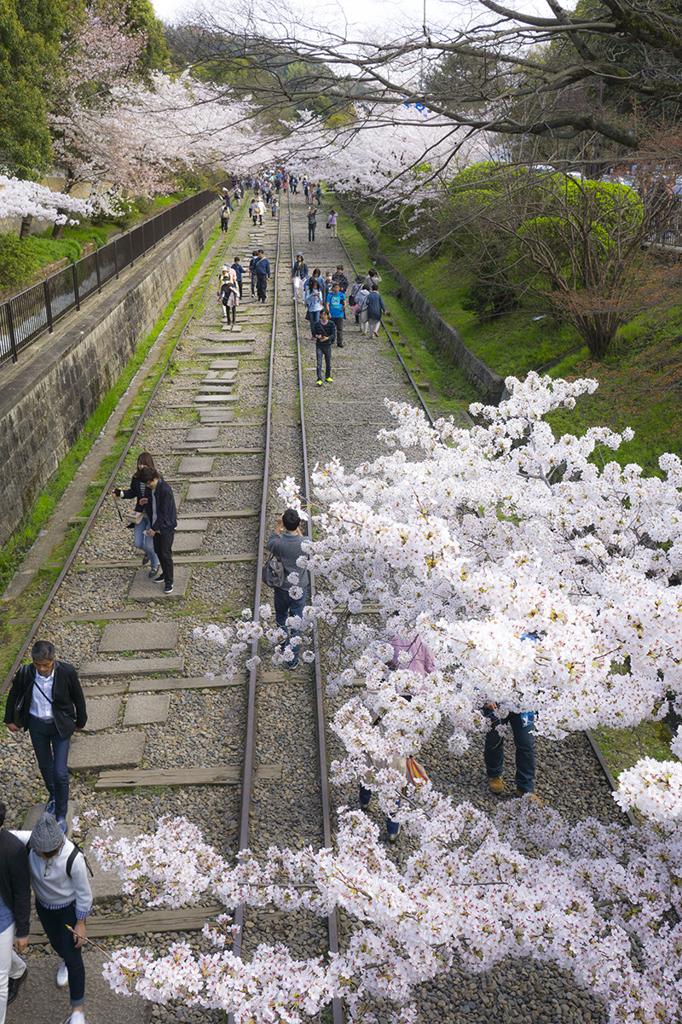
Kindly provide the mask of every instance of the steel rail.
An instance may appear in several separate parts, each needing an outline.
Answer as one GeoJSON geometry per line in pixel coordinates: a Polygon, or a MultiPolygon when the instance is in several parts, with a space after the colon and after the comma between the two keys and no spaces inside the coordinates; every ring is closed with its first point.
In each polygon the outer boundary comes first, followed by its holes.
{"type": "MultiPolygon", "coordinates": [[[[324,844],[325,848],[331,848],[332,844],[330,795],[327,765],[326,722],[319,641],[318,626],[314,624],[314,661],[316,716],[323,820],[324,844]]],[[[310,506],[310,484],[303,389],[303,375],[298,317],[298,296],[295,297],[294,316],[297,357],[299,400],[303,462],[303,487],[306,500],[310,506]]],[[[328,918],[329,949],[332,954],[338,954],[338,920],[336,910],[328,918]]],[[[334,999],[332,1004],[333,1024],[342,1024],[343,1020],[342,1000],[334,999]]],[[[291,262],[294,263],[294,249],[290,191],[287,191],[290,230],[291,262]]],[[[316,593],[314,573],[310,572],[310,593],[313,604],[316,593]]],[[[309,515],[307,522],[307,534],[309,541],[313,540],[312,517],[309,515]]]]}
{"type": "MultiPolygon", "coordinates": [[[[0,688],[0,694],[4,694],[22,663],[28,649],[50,608],[79,551],[114,483],[118,474],[134,443],[164,380],[176,349],[186,332],[202,302],[213,278],[212,268],[200,297],[177,338],[167,359],[163,370],[148,400],[138,418],[132,433],[99,496],[60,572],[32,625],[9,672],[0,688]]],[[[237,217],[231,226],[230,239],[215,262],[218,265],[232,244],[237,224],[237,217]]],[[[205,262],[212,264],[215,257],[209,254],[205,262]]],[[[220,249],[221,236],[214,244],[214,249],[220,249]]]]}
{"type": "MultiPolygon", "coordinates": [[[[270,275],[273,283],[273,313],[270,345],[263,482],[261,503],[253,621],[258,623],[260,616],[260,605],[266,534],[272,413],[275,341],[277,321],[278,286],[277,280],[280,256],[282,216],[278,220],[277,244],[274,274],[270,275]]],[[[255,750],[257,669],[255,665],[249,671],[247,706],[247,714],[239,839],[239,851],[247,849],[249,838],[249,820],[254,783],[253,763],[255,750]]],[[[239,929],[233,941],[232,951],[237,957],[241,955],[243,935],[244,905],[240,904],[235,909],[233,922],[239,929]]],[[[251,646],[251,658],[258,655],[258,641],[254,640],[251,646]]],[[[233,1014],[228,1014],[228,1022],[234,1022],[233,1014]]]]}

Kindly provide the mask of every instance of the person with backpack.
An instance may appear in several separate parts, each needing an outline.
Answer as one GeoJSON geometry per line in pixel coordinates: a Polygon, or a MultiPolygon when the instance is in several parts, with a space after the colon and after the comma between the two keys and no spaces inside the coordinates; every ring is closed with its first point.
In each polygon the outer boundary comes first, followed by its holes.
{"type": "Polygon", "coordinates": [[[241,300],[243,296],[243,279],[244,269],[240,261],[240,256],[235,256],[231,268],[235,273],[239,294],[239,299],[241,300]]]}
{"type": "Polygon", "coordinates": [[[65,837],[51,814],[43,813],[32,831],[11,831],[12,835],[24,843],[28,851],[28,866],[35,899],[36,911],[50,944],[61,960],[56,973],[56,986],[61,989],[68,985],[72,1013],[64,1024],[87,1024],[84,1014],[85,977],[82,950],[87,938],[85,922],[92,908],[92,893],[87,874],[88,869],[82,851],[65,837]]]}
{"type": "Polygon", "coordinates": [[[86,705],[81,684],[74,666],[57,660],[55,645],[48,641],[40,640],[31,647],[32,663],[21,667],[14,677],[6,705],[4,721],[10,731],[28,730],[44,782],[49,795],[45,812],[55,816],[57,825],[64,835],[69,830],[66,822],[69,794],[68,757],[71,736],[82,731],[87,721],[86,705]]]}
{"type": "MultiPolygon", "coordinates": [[[[279,558],[284,568],[284,577],[281,587],[274,587],[274,599],[276,625],[285,632],[287,641],[300,636],[300,628],[293,626],[290,629],[286,622],[289,617],[302,617],[306,602],[306,597],[309,578],[307,569],[303,569],[297,564],[299,559],[304,553],[302,549],[303,536],[300,526],[301,520],[295,509],[287,509],[279,519],[266,544],[267,548],[279,558]],[[298,575],[298,582],[296,586],[289,581],[289,576],[294,573],[298,575]]],[[[299,664],[299,650],[297,644],[291,644],[295,649],[294,657],[288,666],[291,670],[299,664]]]]}
{"type": "Polygon", "coordinates": [[[226,233],[229,227],[231,211],[229,206],[226,203],[222,208],[220,218],[221,232],[226,233]]]}
{"type": "Polygon", "coordinates": [[[367,316],[367,321],[369,329],[369,337],[373,338],[378,331],[380,326],[383,314],[387,312],[383,299],[379,293],[378,285],[374,284],[366,300],[367,316]]]}
{"type": "Polygon", "coordinates": [[[325,306],[326,310],[333,322],[336,332],[336,341],[337,347],[344,347],[343,342],[343,328],[345,315],[346,301],[344,292],[342,292],[338,281],[334,281],[331,291],[328,295],[325,306]]]}
{"type": "Polygon", "coordinates": [[[358,305],[358,295],[362,288],[363,282],[363,278],[360,276],[356,276],[355,280],[351,288],[349,296],[349,305],[354,312],[356,325],[359,325],[359,314],[356,309],[358,305]]]}
{"type": "Polygon", "coordinates": [[[222,279],[218,297],[225,311],[225,319],[230,326],[230,313],[232,313],[231,326],[236,323],[236,308],[239,298],[239,292],[235,270],[231,269],[224,274],[222,279]]]}
{"type": "Polygon", "coordinates": [[[316,223],[316,210],[311,206],[308,211],[307,217],[308,223],[308,241],[313,243],[315,239],[316,223]]]}

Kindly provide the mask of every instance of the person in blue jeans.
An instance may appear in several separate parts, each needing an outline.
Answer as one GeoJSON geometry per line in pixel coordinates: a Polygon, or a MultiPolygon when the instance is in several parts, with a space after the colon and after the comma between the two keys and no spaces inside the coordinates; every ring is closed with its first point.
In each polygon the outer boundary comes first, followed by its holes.
{"type": "Polygon", "coordinates": [[[56,660],[56,650],[51,642],[42,639],[34,644],[32,650],[32,664],[21,667],[14,677],[5,710],[5,723],[10,731],[17,732],[22,728],[29,731],[41,774],[49,794],[45,812],[54,815],[62,832],[67,833],[66,818],[69,798],[68,755],[71,736],[82,731],[87,721],[85,698],[74,666],[56,660]],[[14,722],[15,707],[20,724],[14,722]]]}
{"type": "MultiPolygon", "coordinates": [[[[497,795],[504,791],[503,773],[504,761],[504,738],[496,728],[501,725],[510,725],[516,749],[516,797],[534,793],[535,768],[534,735],[536,712],[510,710],[494,703],[484,705],[484,715],[489,719],[491,726],[485,737],[484,758],[490,791],[497,795]]],[[[538,637],[534,634],[528,633],[521,638],[537,642],[538,637]]]]}
{"type": "Polygon", "coordinates": [[[152,455],[147,452],[143,452],[138,456],[136,471],[132,478],[129,489],[114,488],[112,492],[116,497],[124,499],[136,498],[135,513],[142,515],[140,521],[134,525],[134,546],[144,553],[142,565],[150,564],[149,575],[151,579],[156,576],[159,566],[158,558],[155,551],[152,538],[147,535],[150,525],[152,493],[148,486],[141,481],[140,474],[145,467],[156,469],[152,455]]]}
{"type": "MultiPolygon", "coordinates": [[[[297,564],[298,559],[305,555],[301,547],[304,539],[300,526],[301,520],[295,509],[287,509],[282,515],[267,542],[267,548],[281,560],[284,570],[283,586],[274,588],[274,600],[276,623],[285,633],[288,641],[300,636],[300,629],[289,626],[287,620],[293,617],[302,617],[305,606],[309,579],[308,571],[297,564]],[[294,583],[289,580],[290,574],[297,574],[299,583],[294,583]]],[[[291,644],[294,651],[293,660],[289,662],[289,669],[295,668],[299,661],[299,644],[291,644]]]]}

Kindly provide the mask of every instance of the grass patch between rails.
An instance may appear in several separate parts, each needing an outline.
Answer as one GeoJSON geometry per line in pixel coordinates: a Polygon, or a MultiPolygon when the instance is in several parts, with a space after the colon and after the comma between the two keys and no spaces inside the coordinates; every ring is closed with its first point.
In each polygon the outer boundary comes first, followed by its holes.
{"type": "MultiPolygon", "coordinates": [[[[0,592],[4,590],[49,518],[80,465],[104,427],[120,398],[127,389],[151,348],[190,286],[203,262],[220,234],[220,227],[216,226],[203,249],[177,288],[153,329],[139,344],[136,351],[117,382],[110,390],[85,425],[78,439],[60,464],[59,468],[11,539],[0,551],[0,592]]],[[[26,625],[9,626],[8,620],[15,617],[35,617],[60,572],[59,567],[41,569],[30,584],[15,600],[4,603],[0,633],[0,679],[9,671],[26,633],[26,625]]],[[[103,459],[97,475],[100,480],[107,480],[126,445],[129,435],[161,374],[180,333],[199,301],[198,293],[186,308],[164,344],[158,360],[150,371],[122,421],[111,451],[103,459]]],[[[50,557],[63,563],[81,532],[82,524],[70,527],[64,540],[50,557]]],[[[90,487],[79,516],[87,518],[97,502],[99,491],[90,487]]],[[[217,254],[200,281],[196,283],[197,290],[213,276],[221,254],[217,254]]]]}
{"type": "MultiPolygon", "coordinates": [[[[428,329],[415,313],[395,297],[401,288],[386,268],[380,267],[382,281],[380,289],[391,315],[387,324],[398,345],[400,352],[417,384],[430,382],[435,390],[423,392],[426,403],[434,417],[455,414],[468,408],[470,403],[478,400],[480,396],[461,370],[450,362],[431,337],[428,329]],[[404,337],[397,337],[394,328],[404,337]]],[[[372,265],[366,240],[355,226],[352,220],[341,211],[339,215],[339,229],[341,237],[360,273],[364,275],[372,265]]]]}

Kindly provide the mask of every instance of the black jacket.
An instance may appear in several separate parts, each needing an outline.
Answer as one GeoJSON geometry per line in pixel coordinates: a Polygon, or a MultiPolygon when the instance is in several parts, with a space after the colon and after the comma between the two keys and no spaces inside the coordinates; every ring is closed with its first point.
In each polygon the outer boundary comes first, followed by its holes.
{"type": "Polygon", "coordinates": [[[28,863],[28,852],[24,843],[5,829],[0,829],[0,896],[5,904],[12,913],[15,921],[15,934],[17,938],[25,938],[29,933],[31,898],[30,877],[28,863]]]}
{"type": "MultiPolygon", "coordinates": [[[[175,500],[173,491],[170,485],[164,479],[159,479],[155,492],[156,506],[156,517],[151,523],[151,528],[156,532],[162,533],[167,530],[174,529],[177,525],[177,514],[175,500]]],[[[153,513],[150,509],[150,521],[152,517],[153,513]]]]}
{"type": "Polygon", "coordinates": [[[126,490],[120,488],[116,488],[116,493],[118,497],[127,499],[136,498],[136,503],[135,512],[144,511],[149,517],[151,514],[151,501],[152,493],[150,488],[134,475],[131,480],[130,487],[126,490]],[[140,499],[145,497],[148,498],[148,503],[144,505],[140,505],[140,499]]]}
{"type": "MultiPolygon", "coordinates": [[[[70,737],[76,728],[82,729],[87,721],[86,705],[81,685],[75,668],[71,664],[54,661],[54,680],[52,692],[52,708],[55,724],[62,739],[70,737]]],[[[22,723],[24,730],[28,728],[29,716],[36,671],[34,665],[30,664],[21,667],[14,677],[7,701],[4,720],[6,725],[12,722],[15,704],[22,694],[26,694],[22,710],[22,723]]]]}

